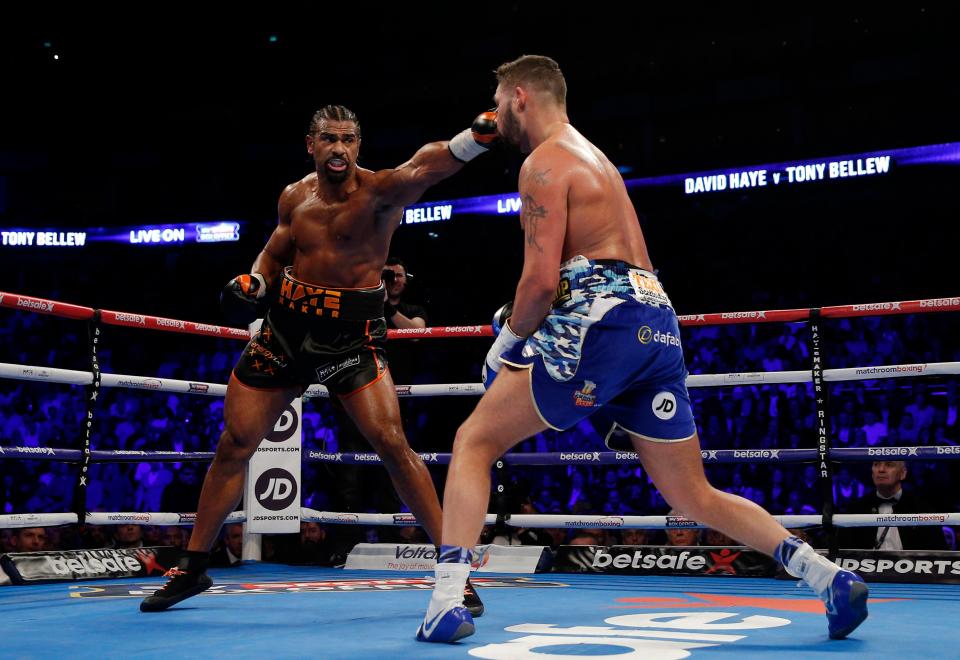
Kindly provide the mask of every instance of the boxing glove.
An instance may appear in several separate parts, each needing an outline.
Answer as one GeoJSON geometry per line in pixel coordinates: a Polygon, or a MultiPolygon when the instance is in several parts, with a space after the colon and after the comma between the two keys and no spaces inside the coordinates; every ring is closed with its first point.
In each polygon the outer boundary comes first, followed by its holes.
{"type": "Polygon", "coordinates": [[[267,286],[264,277],[258,273],[239,275],[234,278],[223,288],[220,298],[221,308],[227,320],[232,323],[245,326],[257,319],[264,316],[267,306],[266,298],[267,286]]]}
{"type": "Polygon", "coordinates": [[[466,129],[450,140],[448,147],[454,158],[465,163],[469,161],[490,149],[497,141],[496,119],[497,115],[496,111],[487,111],[480,114],[474,121],[470,129],[466,129]]]}

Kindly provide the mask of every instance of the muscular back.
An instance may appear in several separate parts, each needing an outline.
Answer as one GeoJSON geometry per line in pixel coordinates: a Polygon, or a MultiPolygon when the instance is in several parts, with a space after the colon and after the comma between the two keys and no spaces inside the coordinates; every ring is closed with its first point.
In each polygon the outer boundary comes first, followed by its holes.
{"type": "Polygon", "coordinates": [[[537,148],[550,150],[550,160],[556,161],[557,171],[563,171],[567,187],[567,224],[561,259],[566,260],[578,255],[594,259],[618,259],[652,271],[645,242],[634,207],[619,172],[603,153],[568,123],[563,128],[537,148]]]}

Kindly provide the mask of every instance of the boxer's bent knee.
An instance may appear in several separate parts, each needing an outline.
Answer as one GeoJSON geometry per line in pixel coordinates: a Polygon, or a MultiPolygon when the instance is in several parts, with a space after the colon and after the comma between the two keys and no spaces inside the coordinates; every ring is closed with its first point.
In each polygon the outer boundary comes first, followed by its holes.
{"type": "Polygon", "coordinates": [[[475,460],[485,460],[491,464],[499,457],[498,449],[491,443],[485,441],[477,426],[469,419],[458,428],[456,433],[453,448],[454,453],[460,454],[475,460]]]}
{"type": "Polygon", "coordinates": [[[222,432],[216,450],[216,455],[219,460],[246,461],[250,459],[255,452],[260,442],[260,438],[254,438],[252,434],[244,434],[228,427],[222,432]]]}
{"type": "Polygon", "coordinates": [[[397,427],[389,426],[385,428],[378,429],[374,435],[368,438],[385,464],[397,463],[406,458],[408,453],[413,453],[401,428],[397,427]]]}

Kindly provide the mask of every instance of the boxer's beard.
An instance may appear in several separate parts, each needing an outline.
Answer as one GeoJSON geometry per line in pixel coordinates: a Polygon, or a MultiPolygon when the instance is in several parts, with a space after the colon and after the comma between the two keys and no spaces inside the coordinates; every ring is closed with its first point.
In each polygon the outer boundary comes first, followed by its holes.
{"type": "Polygon", "coordinates": [[[515,115],[509,107],[503,111],[501,125],[502,125],[501,136],[507,143],[515,147],[520,148],[522,139],[522,130],[515,115]]]}

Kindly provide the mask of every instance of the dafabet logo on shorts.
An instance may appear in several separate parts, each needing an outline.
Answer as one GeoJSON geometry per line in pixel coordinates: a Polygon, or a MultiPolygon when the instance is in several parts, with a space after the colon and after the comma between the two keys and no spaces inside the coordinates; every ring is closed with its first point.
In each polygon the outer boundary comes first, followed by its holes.
{"type": "Polygon", "coordinates": [[[664,391],[659,393],[653,398],[652,405],[652,410],[656,417],[662,420],[668,420],[674,417],[676,413],[677,407],[675,396],[670,392],[664,391]]]}
{"type": "Polygon", "coordinates": [[[653,333],[652,329],[648,326],[644,325],[638,331],[638,339],[642,345],[646,345],[650,343],[653,337],[653,333]]]}

